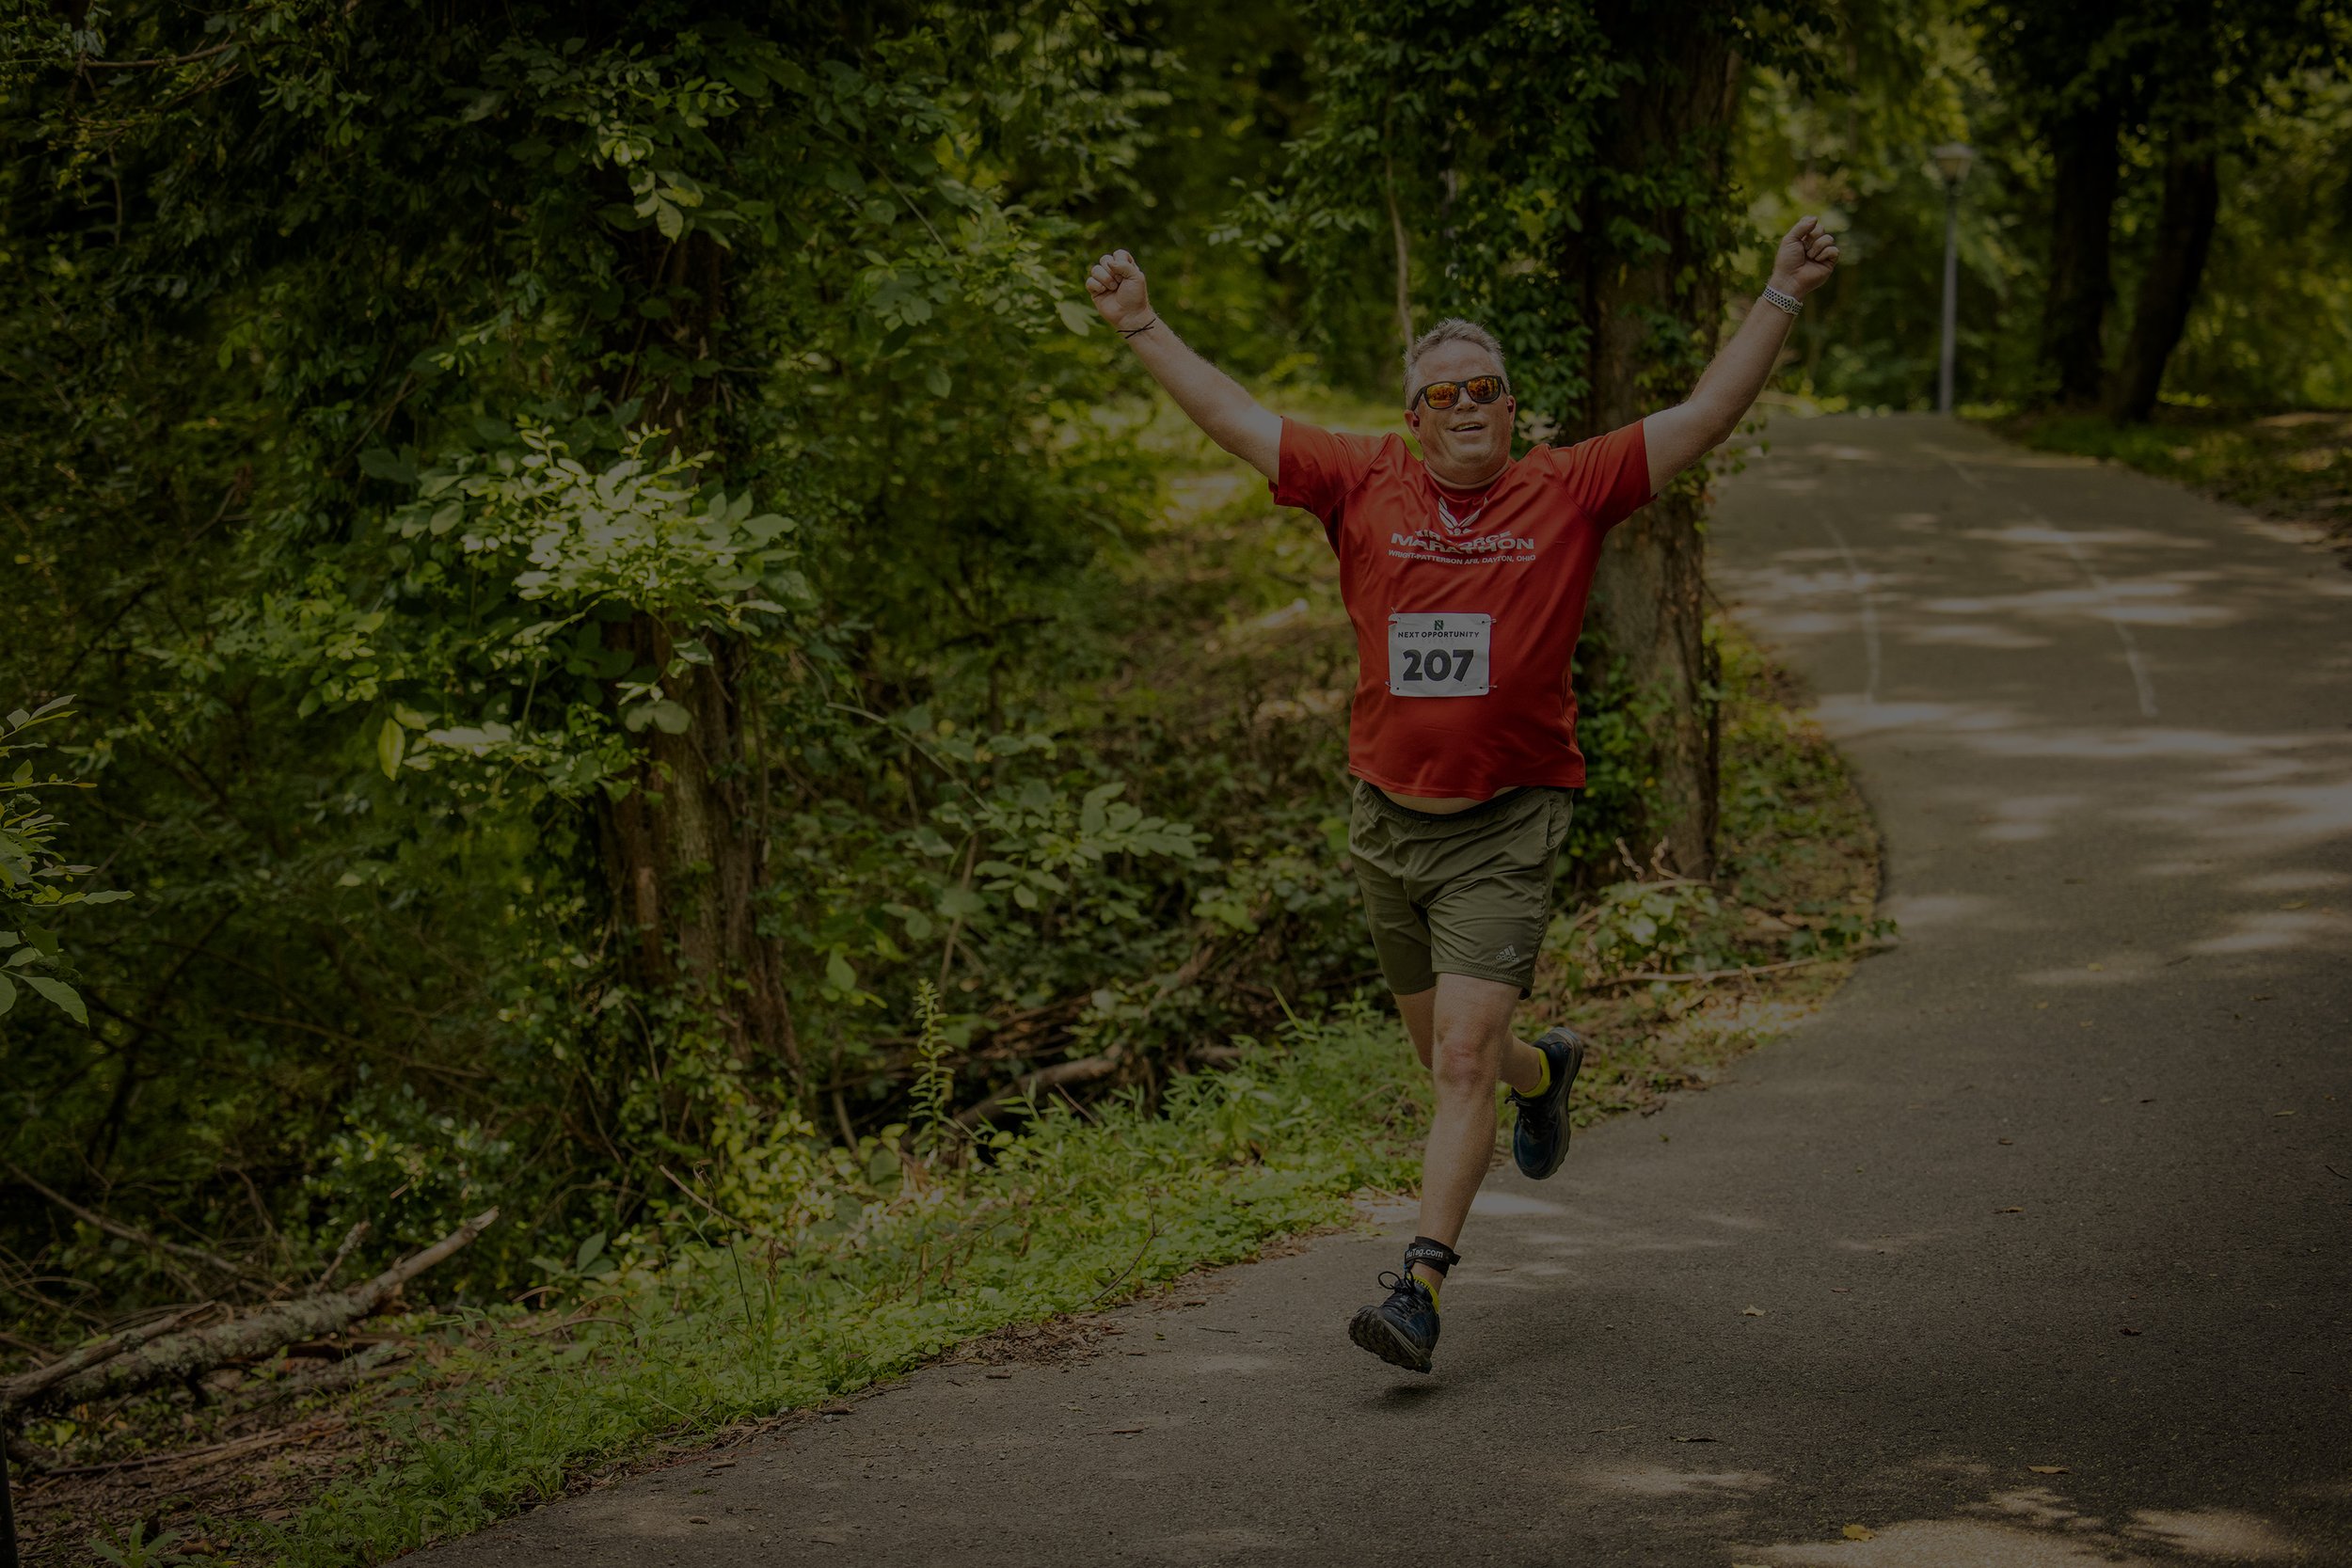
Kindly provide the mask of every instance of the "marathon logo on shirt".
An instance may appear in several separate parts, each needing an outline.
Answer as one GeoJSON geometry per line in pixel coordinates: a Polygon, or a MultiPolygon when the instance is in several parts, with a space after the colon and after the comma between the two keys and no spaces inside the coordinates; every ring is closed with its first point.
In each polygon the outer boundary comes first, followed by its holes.
{"type": "Polygon", "coordinates": [[[1434,529],[1423,528],[1411,533],[1391,532],[1389,554],[1406,559],[1438,561],[1459,564],[1491,564],[1503,561],[1525,562],[1534,560],[1537,546],[1534,539],[1503,532],[1464,540],[1452,539],[1434,529]]]}

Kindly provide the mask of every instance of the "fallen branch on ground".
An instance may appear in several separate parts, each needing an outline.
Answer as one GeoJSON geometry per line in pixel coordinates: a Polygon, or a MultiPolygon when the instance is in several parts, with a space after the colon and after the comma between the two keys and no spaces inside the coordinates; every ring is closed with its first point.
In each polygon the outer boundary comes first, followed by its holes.
{"type": "Polygon", "coordinates": [[[962,1127],[973,1127],[1037,1093],[1095,1081],[1109,1076],[1120,1066],[1120,1057],[1114,1053],[1060,1063],[1025,1075],[1009,1086],[956,1114],[955,1121],[962,1127]]]}
{"type": "Polygon", "coordinates": [[[185,1325],[191,1320],[210,1310],[215,1304],[207,1302],[83,1345],[40,1367],[0,1382],[0,1413],[24,1406],[56,1386],[185,1325]]]}
{"type": "Polygon", "coordinates": [[[83,1207],[41,1182],[12,1163],[7,1167],[20,1181],[71,1213],[106,1233],[151,1250],[197,1262],[230,1277],[265,1287],[272,1286],[275,1282],[248,1267],[200,1247],[171,1242],[83,1207]]]}
{"type": "Polygon", "coordinates": [[[15,1390],[25,1379],[0,1386],[0,1405],[12,1409],[76,1404],[199,1374],[225,1363],[266,1354],[289,1343],[333,1335],[383,1308],[409,1280],[467,1246],[499,1217],[495,1207],[363,1284],[341,1291],[276,1303],[208,1328],[161,1335],[138,1349],[128,1349],[20,1396],[15,1390]]]}
{"type": "Polygon", "coordinates": [[[45,1472],[50,1479],[103,1474],[227,1457],[326,1435],[347,1424],[343,1417],[334,1416],[300,1425],[276,1429],[243,1437],[197,1448],[98,1464],[61,1467],[45,1472]]]}
{"type": "Polygon", "coordinates": [[[247,1389],[242,1387],[227,1404],[230,1414],[240,1414],[294,1399],[338,1391],[362,1382],[385,1369],[389,1363],[405,1354],[407,1347],[395,1341],[383,1341],[319,1369],[293,1374],[247,1389]]]}
{"type": "Polygon", "coordinates": [[[314,1291],[326,1290],[343,1263],[371,1228],[371,1222],[363,1218],[353,1224],[346,1233],[334,1255],[312,1288],[314,1291]]]}
{"type": "Polygon", "coordinates": [[[1847,953],[1825,955],[1768,964],[1741,966],[1717,970],[1681,973],[1638,972],[1590,982],[1587,990],[1646,982],[1698,982],[1788,971],[1818,964],[1844,960],[1879,948],[1882,944],[1869,944],[1847,953]]]}

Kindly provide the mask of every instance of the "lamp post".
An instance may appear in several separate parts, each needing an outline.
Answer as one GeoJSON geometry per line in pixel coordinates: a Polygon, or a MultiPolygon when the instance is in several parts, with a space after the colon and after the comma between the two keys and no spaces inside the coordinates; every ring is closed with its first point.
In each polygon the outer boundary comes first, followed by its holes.
{"type": "Polygon", "coordinates": [[[1944,261],[1941,341],[1937,410],[1946,416],[1953,413],[1954,402],[1958,268],[1957,263],[1958,201],[1959,188],[1966,177],[1974,158],[1974,150],[1963,143],[1950,142],[1935,148],[1931,156],[1944,181],[1947,196],[1947,228],[1944,261]]]}

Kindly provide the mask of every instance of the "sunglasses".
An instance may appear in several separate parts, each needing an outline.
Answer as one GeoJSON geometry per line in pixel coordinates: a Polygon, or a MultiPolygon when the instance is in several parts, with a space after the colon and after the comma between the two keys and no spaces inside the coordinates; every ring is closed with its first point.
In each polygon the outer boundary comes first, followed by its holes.
{"type": "Polygon", "coordinates": [[[1507,391],[1506,379],[1500,375],[1479,375],[1461,381],[1438,381],[1425,386],[1415,396],[1414,404],[1425,401],[1433,410],[1443,410],[1454,407],[1465,391],[1474,404],[1484,405],[1494,402],[1507,391]]]}

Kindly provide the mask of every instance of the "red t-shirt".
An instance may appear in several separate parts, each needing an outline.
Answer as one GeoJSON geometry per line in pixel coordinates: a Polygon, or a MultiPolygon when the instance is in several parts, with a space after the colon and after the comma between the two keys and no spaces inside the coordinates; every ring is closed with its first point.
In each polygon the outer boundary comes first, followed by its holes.
{"type": "Polygon", "coordinates": [[[1486,798],[1513,785],[1582,786],[1585,764],[1575,744],[1570,664],[1605,531],[1650,499],[1645,442],[1639,421],[1561,451],[1539,445],[1505,468],[1483,497],[1442,491],[1400,436],[1341,436],[1285,419],[1282,424],[1275,500],[1316,514],[1340,559],[1342,594],[1358,635],[1359,673],[1350,715],[1349,770],[1375,785],[1407,795],[1486,798]]]}

